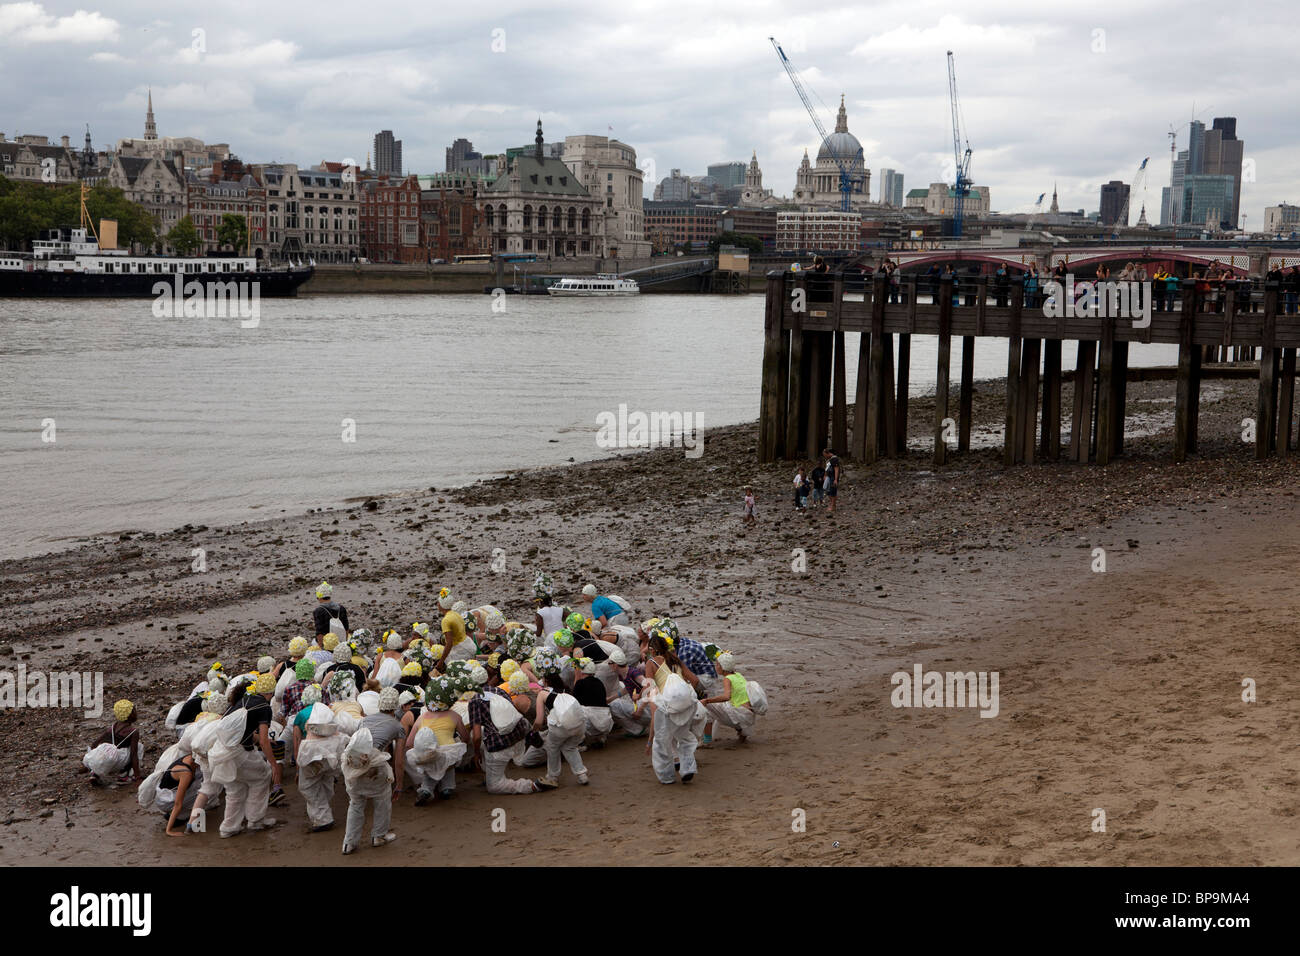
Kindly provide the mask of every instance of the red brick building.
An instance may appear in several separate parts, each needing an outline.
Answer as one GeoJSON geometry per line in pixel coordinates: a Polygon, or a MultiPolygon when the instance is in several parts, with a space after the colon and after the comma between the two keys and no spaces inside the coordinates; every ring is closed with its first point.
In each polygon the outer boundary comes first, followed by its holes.
{"type": "Polygon", "coordinates": [[[243,216],[249,231],[249,246],[232,251],[240,254],[263,248],[267,239],[267,190],[235,157],[214,163],[210,176],[202,178],[192,172],[187,174],[185,208],[201,240],[197,255],[222,251],[218,239],[218,233],[224,214],[243,216]]]}
{"type": "Polygon", "coordinates": [[[421,241],[421,192],[417,176],[411,175],[403,178],[395,177],[367,179],[359,184],[359,216],[361,256],[377,263],[425,263],[428,257],[421,241]]]}
{"type": "Polygon", "coordinates": [[[482,212],[477,203],[481,181],[466,172],[447,172],[421,178],[423,188],[420,195],[421,242],[428,261],[439,259],[451,261],[454,256],[490,254],[491,250],[490,235],[482,212]]]}

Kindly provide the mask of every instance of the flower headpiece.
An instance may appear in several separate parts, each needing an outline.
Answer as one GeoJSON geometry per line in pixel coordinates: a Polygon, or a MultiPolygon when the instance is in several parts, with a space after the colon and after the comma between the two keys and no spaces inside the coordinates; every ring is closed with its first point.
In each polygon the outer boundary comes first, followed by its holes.
{"type": "Polygon", "coordinates": [[[130,700],[124,699],[119,699],[113,706],[113,713],[116,720],[120,722],[124,722],[131,716],[134,711],[134,705],[130,700]]]}

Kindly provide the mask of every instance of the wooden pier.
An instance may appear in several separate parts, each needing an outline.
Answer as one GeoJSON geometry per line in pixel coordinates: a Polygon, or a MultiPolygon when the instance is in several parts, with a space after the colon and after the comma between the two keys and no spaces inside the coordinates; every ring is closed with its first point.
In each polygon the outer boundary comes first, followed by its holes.
{"type": "Polygon", "coordinates": [[[1026,308],[1023,283],[1016,277],[1006,283],[1000,299],[991,276],[958,279],[961,305],[954,302],[953,278],[905,277],[895,289],[896,303],[883,277],[872,278],[860,298],[845,296],[845,275],[775,272],[767,274],[764,357],[758,450],[760,462],[817,458],[826,445],[865,463],[906,453],[911,335],[938,336],[933,461],[942,466],[952,452],[945,434],[955,425],[956,453],[969,451],[972,420],[973,346],[977,336],[1008,340],[1004,464],[1060,459],[1105,465],[1123,450],[1129,343],[1138,341],[1178,345],[1173,459],[1181,462],[1196,449],[1202,359],[1208,349],[1241,356],[1256,348],[1260,357],[1256,428],[1256,458],[1294,451],[1291,430],[1300,317],[1278,316],[1279,293],[1275,283],[1263,286],[1262,301],[1237,303],[1231,288],[1212,306],[1189,279],[1182,282],[1176,310],[1151,312],[1149,325],[1141,328],[1128,318],[1047,315],[1042,305],[1049,276],[1041,279],[1034,307],[1026,308]],[[1061,447],[1062,345],[1063,340],[1078,341],[1070,442],[1061,447]],[[848,430],[845,348],[850,346],[846,333],[858,333],[857,404],[852,434],[848,430]],[[956,408],[952,408],[950,359],[952,336],[962,336],[963,348],[956,408]],[[934,303],[918,303],[918,293],[933,296],[934,303]]]}

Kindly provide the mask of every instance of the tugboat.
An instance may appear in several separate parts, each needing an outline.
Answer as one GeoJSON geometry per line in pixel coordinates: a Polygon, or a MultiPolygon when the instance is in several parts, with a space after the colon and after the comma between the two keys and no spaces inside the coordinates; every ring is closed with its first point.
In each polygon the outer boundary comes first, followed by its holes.
{"type": "Polygon", "coordinates": [[[222,256],[202,258],[135,256],[116,248],[116,222],[103,220],[97,233],[90,224],[85,204],[86,187],[82,186],[81,227],[46,230],[29,253],[0,251],[0,297],[151,297],[158,294],[158,284],[182,286],[190,290],[196,282],[204,294],[219,284],[225,289],[230,282],[256,283],[260,297],[290,297],[315,272],[312,264],[272,269],[260,267],[259,259],[247,256],[222,256]],[[101,248],[101,235],[106,239],[108,248],[101,248]]]}
{"type": "Polygon", "coordinates": [[[548,294],[555,296],[614,296],[639,294],[639,287],[636,281],[610,274],[599,274],[590,276],[566,277],[548,287],[548,294]]]}

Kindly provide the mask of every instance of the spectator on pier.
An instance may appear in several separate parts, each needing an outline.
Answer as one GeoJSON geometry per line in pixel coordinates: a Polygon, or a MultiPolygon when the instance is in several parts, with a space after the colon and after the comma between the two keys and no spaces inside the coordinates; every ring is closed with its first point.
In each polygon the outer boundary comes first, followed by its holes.
{"type": "Polygon", "coordinates": [[[1293,266],[1286,275],[1283,284],[1285,291],[1285,314],[1290,315],[1296,314],[1298,300],[1300,300],[1300,266],[1293,266]]]}
{"type": "Polygon", "coordinates": [[[1152,283],[1152,297],[1153,309],[1156,313],[1165,311],[1166,303],[1166,284],[1168,276],[1163,267],[1157,266],[1154,273],[1152,283]]]}
{"type": "Polygon", "coordinates": [[[340,640],[345,640],[349,630],[347,609],[332,600],[332,586],[324,580],[314,591],[319,603],[313,611],[316,636],[320,636],[330,633],[336,634],[340,640]]]}
{"type": "Polygon", "coordinates": [[[1176,303],[1179,299],[1180,288],[1181,282],[1178,276],[1172,272],[1166,274],[1165,282],[1167,301],[1166,303],[1168,311],[1173,311],[1176,303]]]}
{"type": "Polygon", "coordinates": [[[1009,274],[1005,263],[999,265],[995,273],[994,281],[995,297],[997,307],[1002,308],[1007,308],[1009,280],[1009,274]]]}
{"type": "Polygon", "coordinates": [[[932,302],[937,302],[938,286],[938,282],[940,275],[940,271],[937,265],[931,264],[924,273],[924,288],[930,293],[932,302]]]}
{"type": "Polygon", "coordinates": [[[1024,286],[1024,304],[1026,308],[1033,308],[1038,306],[1039,275],[1036,264],[1031,262],[1029,265],[1023,280],[1024,286]]]}
{"type": "Polygon", "coordinates": [[[890,291],[889,304],[898,304],[903,302],[901,291],[901,282],[898,273],[898,262],[891,260],[886,260],[887,269],[890,291]]]}

